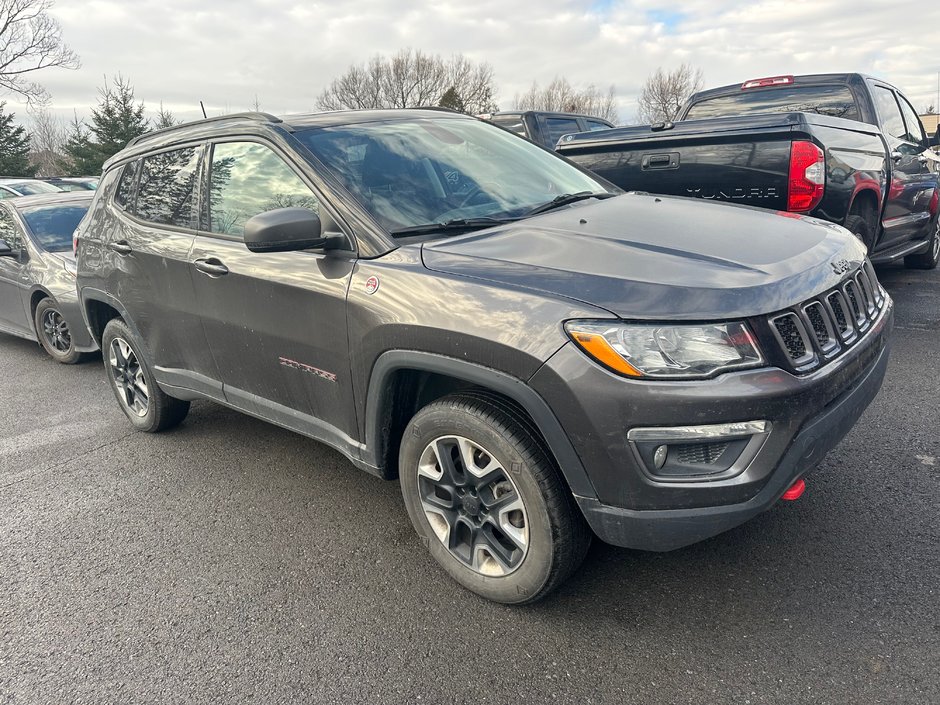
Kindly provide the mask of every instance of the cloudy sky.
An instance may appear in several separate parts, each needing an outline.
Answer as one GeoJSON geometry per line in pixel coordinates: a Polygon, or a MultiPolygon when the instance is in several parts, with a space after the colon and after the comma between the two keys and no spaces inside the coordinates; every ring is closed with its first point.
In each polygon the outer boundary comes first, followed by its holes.
{"type": "MultiPolygon", "coordinates": [[[[210,114],[248,109],[257,98],[263,110],[276,113],[311,111],[320,91],[351,64],[409,47],[446,56],[456,53],[491,64],[495,72],[500,107],[505,108],[534,81],[544,83],[561,74],[575,84],[615,88],[622,122],[634,121],[639,88],[652,70],[688,62],[703,69],[707,87],[778,74],[860,70],[887,79],[905,91],[919,111],[936,102],[940,54],[940,4],[934,0],[760,0],[756,1],[690,0],[671,5],[655,0],[353,0],[326,2],[287,0],[57,0],[52,12],[62,24],[63,36],[83,61],[79,71],[51,70],[36,75],[52,95],[52,107],[61,115],[86,115],[105,76],[120,72],[133,83],[138,98],[155,111],[161,101],[181,119],[195,119],[201,98],[210,114]]],[[[24,110],[8,97],[14,110],[24,110]]]]}

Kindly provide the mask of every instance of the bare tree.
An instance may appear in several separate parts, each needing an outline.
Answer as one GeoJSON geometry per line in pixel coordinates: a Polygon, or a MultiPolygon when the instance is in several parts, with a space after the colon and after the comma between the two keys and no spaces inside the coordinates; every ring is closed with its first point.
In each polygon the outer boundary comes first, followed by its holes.
{"type": "Polygon", "coordinates": [[[59,67],[75,69],[81,66],[78,57],[62,40],[60,24],[47,12],[52,6],[52,0],[0,0],[0,88],[19,95],[31,103],[47,99],[48,95],[44,88],[30,79],[32,73],[46,68],[59,67]]]}
{"type": "Polygon", "coordinates": [[[38,176],[57,176],[61,170],[65,154],[64,147],[67,131],[63,121],[44,108],[36,108],[30,111],[30,116],[32,121],[30,162],[36,167],[38,176]]]}
{"type": "Polygon", "coordinates": [[[618,119],[613,85],[604,93],[593,84],[581,89],[574,88],[565,77],[556,77],[542,89],[535,81],[527,92],[514,98],[514,108],[518,110],[535,110],[569,112],[595,116],[616,123],[618,119]]]}
{"type": "Polygon", "coordinates": [[[317,99],[317,106],[324,110],[383,108],[401,108],[438,105],[448,91],[452,90],[468,112],[487,112],[493,108],[494,85],[492,68],[486,63],[477,64],[459,54],[446,61],[437,55],[428,55],[418,50],[405,49],[389,59],[378,54],[365,63],[352,65],[344,74],[333,80],[317,99]]]}
{"type": "Polygon", "coordinates": [[[691,94],[701,89],[704,83],[703,71],[684,63],[673,71],[664,71],[660,66],[645,82],[638,100],[640,120],[649,123],[665,122],[675,119],[682,105],[691,94]]]}

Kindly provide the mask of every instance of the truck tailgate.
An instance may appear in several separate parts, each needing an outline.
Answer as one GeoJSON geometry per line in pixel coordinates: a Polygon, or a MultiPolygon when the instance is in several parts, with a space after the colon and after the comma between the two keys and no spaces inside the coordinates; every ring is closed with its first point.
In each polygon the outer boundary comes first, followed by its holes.
{"type": "Polygon", "coordinates": [[[565,136],[556,148],[559,153],[625,189],[732,202],[780,210],[787,208],[787,179],[791,140],[807,137],[800,114],[778,113],[680,122],[667,129],[655,131],[648,126],[617,128],[600,135],[584,134],[565,136]]]}

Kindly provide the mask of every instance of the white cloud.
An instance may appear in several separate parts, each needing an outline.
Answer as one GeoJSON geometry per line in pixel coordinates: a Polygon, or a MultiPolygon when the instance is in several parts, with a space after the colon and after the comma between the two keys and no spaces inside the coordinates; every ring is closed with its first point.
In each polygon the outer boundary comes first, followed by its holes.
{"type": "Polygon", "coordinates": [[[409,47],[446,56],[458,52],[493,65],[503,108],[535,80],[544,83],[561,74],[576,84],[614,85],[624,121],[634,118],[636,96],[647,75],[659,66],[671,68],[686,60],[704,70],[707,87],[768,75],[856,70],[885,78],[906,92],[919,110],[935,100],[940,57],[928,28],[940,28],[940,6],[930,2],[859,3],[855,0],[816,1],[772,0],[744,3],[719,0],[690,0],[667,8],[654,0],[516,0],[435,0],[348,0],[342,3],[283,0],[59,0],[54,8],[67,41],[83,60],[79,71],[50,70],[37,76],[53,95],[53,107],[64,115],[87,114],[105,74],[121,73],[132,81],[138,97],[155,111],[160,100],[180,118],[196,119],[200,99],[211,113],[247,109],[257,96],[263,109],[277,113],[311,111],[318,93],[352,63],[409,47]]]}

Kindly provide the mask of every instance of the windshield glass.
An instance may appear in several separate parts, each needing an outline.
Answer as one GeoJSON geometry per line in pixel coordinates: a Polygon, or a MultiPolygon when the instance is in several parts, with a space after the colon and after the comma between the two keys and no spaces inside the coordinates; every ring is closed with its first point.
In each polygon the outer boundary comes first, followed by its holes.
{"type": "Polygon", "coordinates": [[[38,181],[32,181],[28,182],[10,183],[6,186],[12,189],[23,195],[32,195],[44,193],[53,193],[63,190],[49,183],[38,181]]]}
{"type": "Polygon", "coordinates": [[[563,194],[586,192],[604,194],[609,192],[601,183],[555,156],[518,137],[478,120],[449,118],[401,120],[309,129],[295,134],[331,171],[384,228],[391,231],[432,223],[445,223],[456,219],[516,217],[563,194]]]}
{"type": "Polygon", "coordinates": [[[52,252],[72,251],[72,236],[79,223],[87,211],[90,203],[80,204],[64,204],[45,206],[37,206],[21,210],[21,214],[38,243],[44,250],[52,252]]]}
{"type": "Polygon", "coordinates": [[[780,112],[809,112],[855,120],[860,118],[853,95],[846,85],[818,85],[816,86],[796,86],[759,90],[743,90],[736,94],[720,96],[697,103],[691,107],[685,119],[694,119],[755,113],[780,112]]]}

